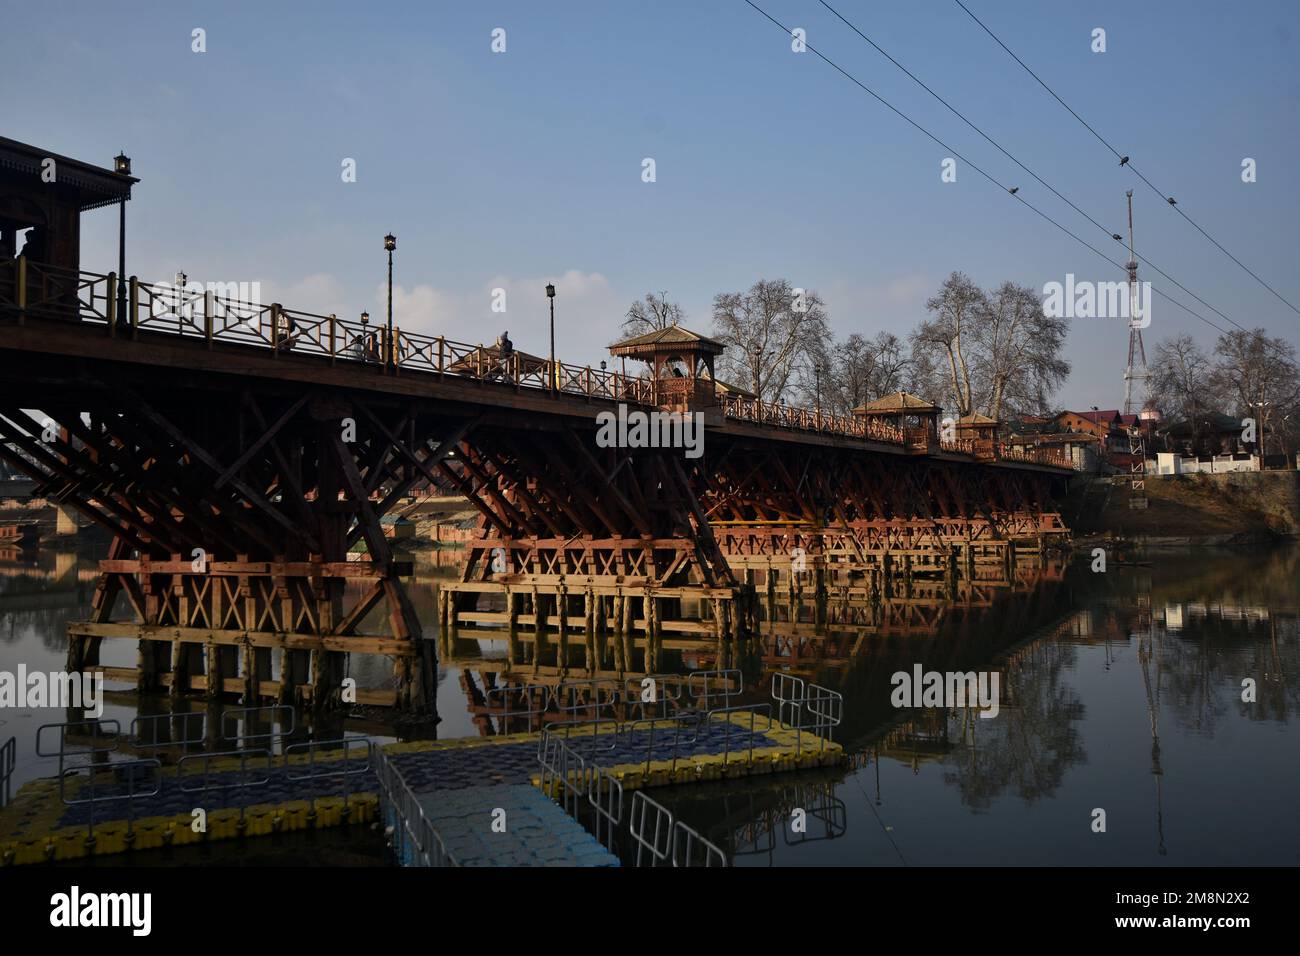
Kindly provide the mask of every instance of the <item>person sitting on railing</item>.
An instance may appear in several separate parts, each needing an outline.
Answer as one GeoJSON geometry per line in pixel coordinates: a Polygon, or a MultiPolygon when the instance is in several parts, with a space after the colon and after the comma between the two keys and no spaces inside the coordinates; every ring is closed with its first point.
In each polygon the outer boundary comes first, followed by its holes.
{"type": "MultiPolygon", "coordinates": [[[[502,378],[508,378],[513,350],[513,345],[506,330],[500,335],[495,343],[498,355],[498,372],[502,378]]],[[[498,377],[493,374],[493,378],[498,377]]]]}
{"type": "Polygon", "coordinates": [[[380,362],[380,354],[378,338],[374,331],[369,331],[366,333],[365,346],[365,361],[375,363],[380,362]]]}

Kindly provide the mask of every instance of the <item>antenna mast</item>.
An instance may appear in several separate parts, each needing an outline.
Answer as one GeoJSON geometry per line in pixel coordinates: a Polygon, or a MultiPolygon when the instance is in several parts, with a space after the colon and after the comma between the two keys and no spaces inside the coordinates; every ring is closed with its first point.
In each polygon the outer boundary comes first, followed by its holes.
{"type": "Polygon", "coordinates": [[[1132,415],[1141,405],[1142,394],[1135,398],[1134,383],[1139,383],[1139,393],[1145,393],[1148,375],[1141,329],[1142,317],[1139,313],[1139,301],[1137,279],[1138,264],[1134,253],[1132,200],[1133,190],[1126,191],[1128,206],[1129,238],[1129,259],[1127,265],[1129,288],[1129,332],[1128,357],[1125,375],[1125,396],[1124,415],[1132,415]]]}

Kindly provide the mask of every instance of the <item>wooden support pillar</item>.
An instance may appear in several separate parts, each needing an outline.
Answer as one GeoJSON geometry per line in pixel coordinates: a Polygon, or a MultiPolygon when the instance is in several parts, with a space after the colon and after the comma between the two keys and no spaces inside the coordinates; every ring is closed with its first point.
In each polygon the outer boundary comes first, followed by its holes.
{"type": "Polygon", "coordinates": [[[184,643],[178,640],[172,640],[170,647],[170,661],[171,683],[169,690],[169,696],[173,699],[178,698],[189,690],[190,655],[184,643]]]}
{"type": "Polygon", "coordinates": [[[584,593],[584,608],[585,646],[586,650],[585,665],[589,675],[593,675],[597,669],[596,652],[596,601],[592,590],[589,586],[584,593]]]}
{"type": "Polygon", "coordinates": [[[534,621],[533,666],[533,674],[538,673],[546,644],[547,621],[545,612],[538,588],[533,586],[531,596],[534,621]]]}
{"type": "Polygon", "coordinates": [[[519,596],[508,586],[505,593],[507,620],[507,661],[512,668],[517,664],[519,655],[518,628],[518,610],[519,596]]]}
{"type": "Polygon", "coordinates": [[[558,623],[558,640],[559,646],[557,664],[561,675],[567,675],[569,666],[569,655],[567,601],[567,589],[562,583],[553,597],[558,623]]]}

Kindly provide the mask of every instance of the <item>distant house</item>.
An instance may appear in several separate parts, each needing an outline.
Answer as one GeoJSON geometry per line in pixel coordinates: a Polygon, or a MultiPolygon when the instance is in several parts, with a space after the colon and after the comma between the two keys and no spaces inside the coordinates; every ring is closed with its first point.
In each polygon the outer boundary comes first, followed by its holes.
{"type": "Polygon", "coordinates": [[[1196,420],[1182,419],[1167,421],[1158,432],[1165,450],[1176,451],[1188,457],[1203,453],[1222,454],[1240,453],[1248,449],[1241,440],[1243,427],[1240,418],[1215,412],[1203,412],[1196,420]]]}
{"type": "Polygon", "coordinates": [[[1122,427],[1122,417],[1118,410],[1097,410],[1081,412],[1067,410],[1056,415],[1051,421],[1056,427],[1056,431],[1089,434],[1104,440],[1110,436],[1112,430],[1122,427]]]}
{"type": "Polygon", "coordinates": [[[1027,434],[1012,434],[1005,444],[1014,451],[1028,453],[1038,449],[1054,450],[1067,460],[1076,471],[1092,473],[1102,470],[1101,442],[1095,435],[1079,432],[1044,432],[1027,434]]]}

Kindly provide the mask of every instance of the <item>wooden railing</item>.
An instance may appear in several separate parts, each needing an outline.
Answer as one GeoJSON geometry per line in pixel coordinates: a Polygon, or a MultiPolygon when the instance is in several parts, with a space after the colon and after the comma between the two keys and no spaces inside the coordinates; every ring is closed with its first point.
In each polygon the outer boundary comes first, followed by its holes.
{"type": "Polygon", "coordinates": [[[995,444],[997,460],[1014,461],[1068,468],[1072,467],[1072,463],[1063,453],[1048,449],[1015,449],[1002,442],[995,444]]]}
{"type": "MultiPolygon", "coordinates": [[[[478,345],[394,329],[390,340],[384,326],[243,300],[211,291],[199,292],[164,283],[150,284],[131,277],[122,289],[115,273],[76,272],[19,258],[0,262],[0,317],[22,324],[28,316],[61,319],[102,326],[110,337],[137,337],[141,332],[170,334],[214,344],[246,345],[268,349],[275,356],[287,354],[320,356],[332,364],[349,363],[394,375],[417,371],[543,391],[656,407],[655,381],[607,370],[537,359],[478,345]]],[[[845,416],[732,395],[718,402],[725,417],[766,426],[816,432],[905,446],[904,431],[877,419],[845,416]]],[[[1067,466],[1058,456],[1009,453],[999,446],[998,458],[1067,466]]],[[[973,453],[961,442],[943,444],[944,450],[973,453]]],[[[673,382],[660,379],[660,400],[673,382]]]]}

